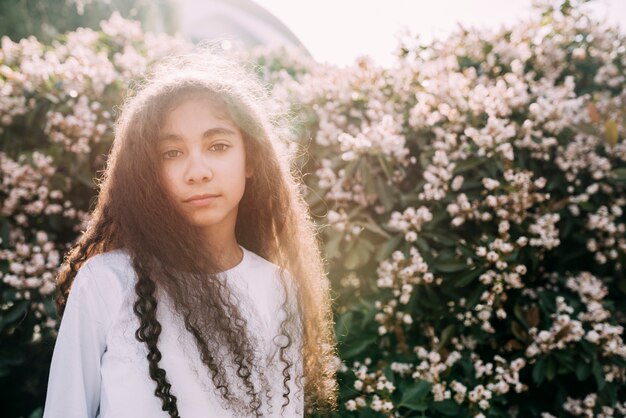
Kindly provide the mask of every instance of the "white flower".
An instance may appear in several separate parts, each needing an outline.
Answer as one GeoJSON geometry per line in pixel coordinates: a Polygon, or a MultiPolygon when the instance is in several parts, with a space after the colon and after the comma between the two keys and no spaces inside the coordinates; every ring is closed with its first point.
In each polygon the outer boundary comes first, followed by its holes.
{"type": "Polygon", "coordinates": [[[345,404],[347,410],[351,411],[355,411],[357,409],[357,405],[355,401],[353,400],[348,400],[345,404]]]}
{"type": "Polygon", "coordinates": [[[489,178],[483,178],[482,181],[484,187],[488,190],[492,190],[498,187],[501,184],[497,180],[489,178]]]}

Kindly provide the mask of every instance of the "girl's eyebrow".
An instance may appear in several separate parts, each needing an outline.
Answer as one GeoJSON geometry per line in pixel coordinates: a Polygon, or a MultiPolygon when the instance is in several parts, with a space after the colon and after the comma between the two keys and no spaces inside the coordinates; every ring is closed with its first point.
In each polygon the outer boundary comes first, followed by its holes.
{"type": "MultiPolygon", "coordinates": [[[[219,135],[235,136],[236,132],[228,128],[220,127],[215,128],[211,128],[205,131],[202,135],[203,139],[210,138],[219,135]]],[[[165,134],[159,138],[158,142],[167,141],[172,141],[176,142],[184,140],[184,138],[176,134],[165,134]]]]}

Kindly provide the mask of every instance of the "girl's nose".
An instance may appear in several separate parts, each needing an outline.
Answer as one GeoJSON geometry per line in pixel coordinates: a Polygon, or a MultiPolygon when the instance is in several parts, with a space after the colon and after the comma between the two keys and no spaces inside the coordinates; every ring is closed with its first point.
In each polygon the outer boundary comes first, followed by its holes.
{"type": "Polygon", "coordinates": [[[199,153],[192,153],[188,159],[188,164],[187,169],[185,173],[185,178],[186,182],[191,183],[202,182],[211,180],[213,176],[212,165],[208,157],[199,153]]]}

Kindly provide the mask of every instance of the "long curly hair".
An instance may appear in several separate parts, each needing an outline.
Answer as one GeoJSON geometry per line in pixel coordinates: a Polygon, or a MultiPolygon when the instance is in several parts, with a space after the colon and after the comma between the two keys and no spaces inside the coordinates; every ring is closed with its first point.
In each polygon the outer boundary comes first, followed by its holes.
{"type": "Polygon", "coordinates": [[[261,398],[251,376],[254,365],[253,341],[246,331],[246,322],[226,282],[217,279],[218,272],[223,271],[220,261],[210,250],[201,231],[188,220],[167,194],[160,172],[157,143],[165,116],[176,106],[191,97],[202,97],[218,108],[239,127],[243,137],[247,162],[251,165],[253,174],[246,182],[244,194],[239,204],[235,232],[238,243],[280,267],[284,294],[292,294],[292,300],[283,299],[283,307],[288,314],[279,327],[286,343],[281,345],[278,357],[283,364],[283,409],[290,401],[288,381],[294,378],[299,390],[304,390],[305,411],[328,413],[336,409],[337,390],[335,376],[338,361],[333,329],[330,289],[315,228],[301,193],[301,174],[292,168],[292,157],[285,142],[286,131],[269,110],[273,108],[266,90],[256,77],[239,63],[214,52],[202,51],[162,62],[130,94],[117,121],[114,141],[100,181],[98,197],[86,229],[66,256],[59,272],[56,299],[58,314],[62,316],[75,276],[86,260],[97,254],[117,249],[126,249],[137,275],[134,311],[140,322],[135,338],[147,346],[149,374],[156,384],[155,394],[171,417],[179,417],[175,393],[160,362],[159,337],[161,330],[156,314],[161,291],[170,299],[193,338],[214,384],[229,407],[242,414],[260,416],[261,398]],[[295,334],[301,335],[302,376],[292,376],[295,361],[287,355],[295,334]],[[236,365],[238,382],[230,382],[218,353],[225,348],[236,365]],[[237,397],[232,396],[234,384],[243,384],[249,403],[243,405],[237,397]]]}

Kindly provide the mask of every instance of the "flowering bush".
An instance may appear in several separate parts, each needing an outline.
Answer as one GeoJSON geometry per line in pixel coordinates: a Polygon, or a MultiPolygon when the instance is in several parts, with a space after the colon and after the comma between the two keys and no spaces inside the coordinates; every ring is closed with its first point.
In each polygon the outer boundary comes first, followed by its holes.
{"type": "Polygon", "coordinates": [[[460,30],[446,39],[423,45],[409,35],[400,41],[395,66],[381,69],[365,57],[346,70],[323,67],[277,79],[273,94],[303,107],[302,129],[313,137],[307,160],[303,160],[312,212],[323,219],[322,235],[337,298],[337,333],[343,365],[340,375],[341,416],[516,417],[626,417],[626,348],[624,337],[626,290],[626,140],[625,38],[616,29],[590,19],[580,2],[556,1],[539,5],[536,18],[496,32],[460,30]]]}
{"type": "MultiPolygon", "coordinates": [[[[364,56],[351,68],[339,69],[280,51],[257,50],[242,57],[257,61],[259,76],[272,86],[277,105],[290,107],[303,152],[299,154],[312,213],[319,222],[336,298],[336,328],[343,365],[340,374],[340,416],[519,417],[626,417],[626,347],[623,340],[626,299],[626,143],[625,36],[585,16],[583,5],[568,0],[556,0],[537,11],[537,18],[497,32],[460,31],[443,40],[422,45],[408,34],[398,45],[396,66],[380,69],[364,56]]],[[[31,38],[15,43],[4,37],[0,54],[0,238],[0,333],[0,376],[3,410],[17,416],[42,403],[56,324],[50,293],[63,253],[84,226],[95,187],[93,180],[110,146],[115,109],[132,80],[160,56],[190,47],[180,39],[144,33],[138,25],[114,16],[97,31],[80,29],[48,47],[31,38]]]]}

